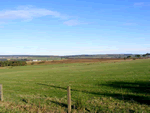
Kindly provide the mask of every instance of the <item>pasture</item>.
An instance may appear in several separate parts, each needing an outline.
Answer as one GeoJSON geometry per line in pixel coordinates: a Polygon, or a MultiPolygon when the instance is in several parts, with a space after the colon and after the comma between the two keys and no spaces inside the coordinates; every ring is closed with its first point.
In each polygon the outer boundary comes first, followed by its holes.
{"type": "Polygon", "coordinates": [[[138,60],[114,62],[105,62],[75,63],[65,64],[67,63],[55,64],[49,64],[33,65],[13,67],[12,68],[8,67],[2,68],[0,70],[0,84],[3,84],[4,100],[3,102],[0,102],[0,112],[20,113],[21,112],[38,112],[47,113],[45,112],[54,113],[52,112],[61,113],[67,113],[67,86],[71,86],[72,106],[72,112],[76,113],[79,112],[104,113],[108,112],[109,113],[113,112],[114,113],[118,112],[119,113],[146,113],[150,112],[150,59],[142,59],[138,60]]]}

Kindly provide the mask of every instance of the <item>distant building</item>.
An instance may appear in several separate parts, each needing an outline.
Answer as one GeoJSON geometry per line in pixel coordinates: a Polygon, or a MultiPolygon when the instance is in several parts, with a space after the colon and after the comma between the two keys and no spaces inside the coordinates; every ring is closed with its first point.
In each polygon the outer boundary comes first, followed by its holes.
{"type": "Polygon", "coordinates": [[[39,60],[33,60],[35,62],[39,60]]]}
{"type": "Polygon", "coordinates": [[[35,59],[35,60],[32,61],[34,62],[41,61],[43,60],[39,60],[35,59]]]}

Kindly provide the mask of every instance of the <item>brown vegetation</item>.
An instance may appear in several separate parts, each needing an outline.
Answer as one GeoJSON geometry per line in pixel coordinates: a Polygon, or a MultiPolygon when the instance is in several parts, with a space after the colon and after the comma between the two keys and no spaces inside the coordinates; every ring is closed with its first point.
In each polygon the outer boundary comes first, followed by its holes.
{"type": "MultiPolygon", "coordinates": [[[[33,64],[33,62],[29,62],[28,61],[28,65],[32,65],[46,64],[54,64],[69,63],[87,63],[102,62],[115,62],[124,61],[124,59],[122,58],[116,59],[118,58],[87,58],[83,59],[68,59],[58,60],[48,61],[42,62],[44,61],[40,62],[34,62],[35,63],[33,64]]],[[[131,60],[133,59],[127,59],[127,61],[131,60]]]]}

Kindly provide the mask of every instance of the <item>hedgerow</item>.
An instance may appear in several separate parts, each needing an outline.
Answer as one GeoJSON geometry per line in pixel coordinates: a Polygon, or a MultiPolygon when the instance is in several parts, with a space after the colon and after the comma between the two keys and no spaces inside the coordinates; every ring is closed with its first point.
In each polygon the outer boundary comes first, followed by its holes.
{"type": "Polygon", "coordinates": [[[27,64],[26,61],[0,61],[0,67],[11,66],[25,66],[27,64]]]}

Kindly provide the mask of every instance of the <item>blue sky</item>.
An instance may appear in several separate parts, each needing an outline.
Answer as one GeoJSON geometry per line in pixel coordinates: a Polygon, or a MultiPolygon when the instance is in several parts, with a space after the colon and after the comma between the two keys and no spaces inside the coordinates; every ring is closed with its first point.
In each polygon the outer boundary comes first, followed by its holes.
{"type": "Polygon", "coordinates": [[[105,1],[97,0],[37,0],[1,0],[0,7],[0,43],[1,41],[0,50],[0,55],[15,55],[19,54],[24,55],[64,55],[87,54],[110,54],[131,53],[135,54],[139,53],[141,54],[145,53],[150,52],[150,4],[149,0],[103,0],[105,1]]]}

